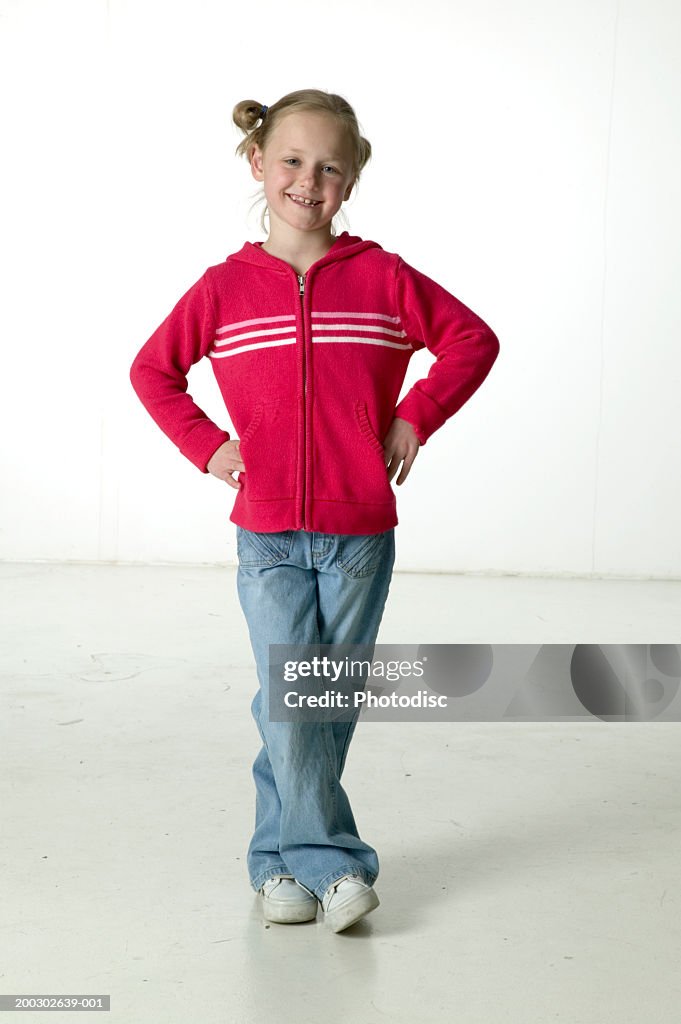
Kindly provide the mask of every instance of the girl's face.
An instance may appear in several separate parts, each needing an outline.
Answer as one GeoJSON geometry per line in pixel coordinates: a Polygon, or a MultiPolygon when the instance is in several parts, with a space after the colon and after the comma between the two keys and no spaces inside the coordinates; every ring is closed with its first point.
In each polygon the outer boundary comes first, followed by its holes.
{"type": "Polygon", "coordinates": [[[251,161],[252,175],[259,181],[263,181],[272,225],[275,220],[295,231],[316,232],[328,225],[345,200],[349,198],[354,182],[350,147],[343,131],[334,118],[323,113],[299,112],[285,115],[277,125],[269,139],[265,151],[254,145],[251,161]],[[315,200],[315,205],[305,205],[293,198],[315,200]]]}

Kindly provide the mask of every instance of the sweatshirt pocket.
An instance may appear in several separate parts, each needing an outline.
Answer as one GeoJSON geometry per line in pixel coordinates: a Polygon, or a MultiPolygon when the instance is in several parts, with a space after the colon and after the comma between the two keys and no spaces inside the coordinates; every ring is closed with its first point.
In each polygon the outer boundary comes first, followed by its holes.
{"type": "Polygon", "coordinates": [[[254,406],[250,421],[240,436],[240,449],[245,468],[239,475],[244,499],[251,501],[289,499],[295,495],[295,422],[283,415],[280,399],[261,399],[254,406]]]}
{"type": "Polygon", "coordinates": [[[360,431],[370,448],[379,454],[383,461],[384,455],[384,451],[382,443],[375,433],[371,424],[368,413],[367,402],[360,400],[355,403],[355,415],[360,431]]]}
{"type": "Polygon", "coordinates": [[[391,487],[385,462],[383,446],[372,424],[366,399],[346,398],[340,391],[315,408],[312,458],[313,462],[312,485],[315,500],[394,506],[395,497],[391,487]]]}

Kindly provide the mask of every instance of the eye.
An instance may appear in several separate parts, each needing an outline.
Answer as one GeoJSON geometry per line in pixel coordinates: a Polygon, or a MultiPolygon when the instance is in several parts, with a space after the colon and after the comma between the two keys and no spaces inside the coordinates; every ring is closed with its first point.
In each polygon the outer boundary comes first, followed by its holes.
{"type": "MultiPolygon", "coordinates": [[[[330,169],[334,174],[341,173],[331,165],[325,165],[325,169],[326,168],[330,169]]],[[[283,163],[297,162],[297,158],[285,158],[283,163]]]]}

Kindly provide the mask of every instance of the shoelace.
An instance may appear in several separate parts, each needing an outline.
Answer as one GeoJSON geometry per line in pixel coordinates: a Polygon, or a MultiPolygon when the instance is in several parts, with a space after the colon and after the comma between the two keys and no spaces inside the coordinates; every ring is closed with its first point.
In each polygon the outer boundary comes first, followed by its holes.
{"type": "Polygon", "coordinates": [[[270,887],[269,883],[278,882],[283,879],[289,879],[293,881],[306,893],[311,897],[316,899],[316,896],[301,883],[296,880],[294,875],[288,874],[273,876],[265,881],[261,889],[266,896],[277,887],[273,885],[270,887]]]}
{"type": "Polygon", "coordinates": [[[347,874],[342,876],[333,883],[332,884],[333,887],[337,887],[340,883],[346,880],[350,880],[363,884],[361,879],[359,879],[356,875],[352,874],[347,874]]]}
{"type": "Polygon", "coordinates": [[[347,874],[335,880],[329,887],[325,895],[325,899],[328,904],[333,895],[337,890],[337,888],[342,881],[349,880],[364,884],[361,879],[354,875],[350,874],[347,874]]]}
{"type": "Polygon", "coordinates": [[[279,875],[271,877],[264,882],[262,888],[263,890],[276,887],[272,883],[277,883],[283,879],[294,879],[294,875],[279,875]]]}

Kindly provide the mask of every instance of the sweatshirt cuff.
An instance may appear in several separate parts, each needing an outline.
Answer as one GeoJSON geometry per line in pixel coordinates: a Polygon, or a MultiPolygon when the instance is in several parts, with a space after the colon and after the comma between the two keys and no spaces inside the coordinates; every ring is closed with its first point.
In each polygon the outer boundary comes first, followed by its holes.
{"type": "Polygon", "coordinates": [[[179,446],[180,452],[194,464],[202,473],[208,473],[207,464],[213,455],[224,442],[230,440],[230,435],[211,422],[201,422],[179,446]]]}
{"type": "Polygon", "coordinates": [[[425,445],[428,438],[447,421],[447,417],[442,408],[425,394],[417,392],[412,388],[394,410],[394,416],[403,419],[411,424],[421,445],[425,445]]]}

